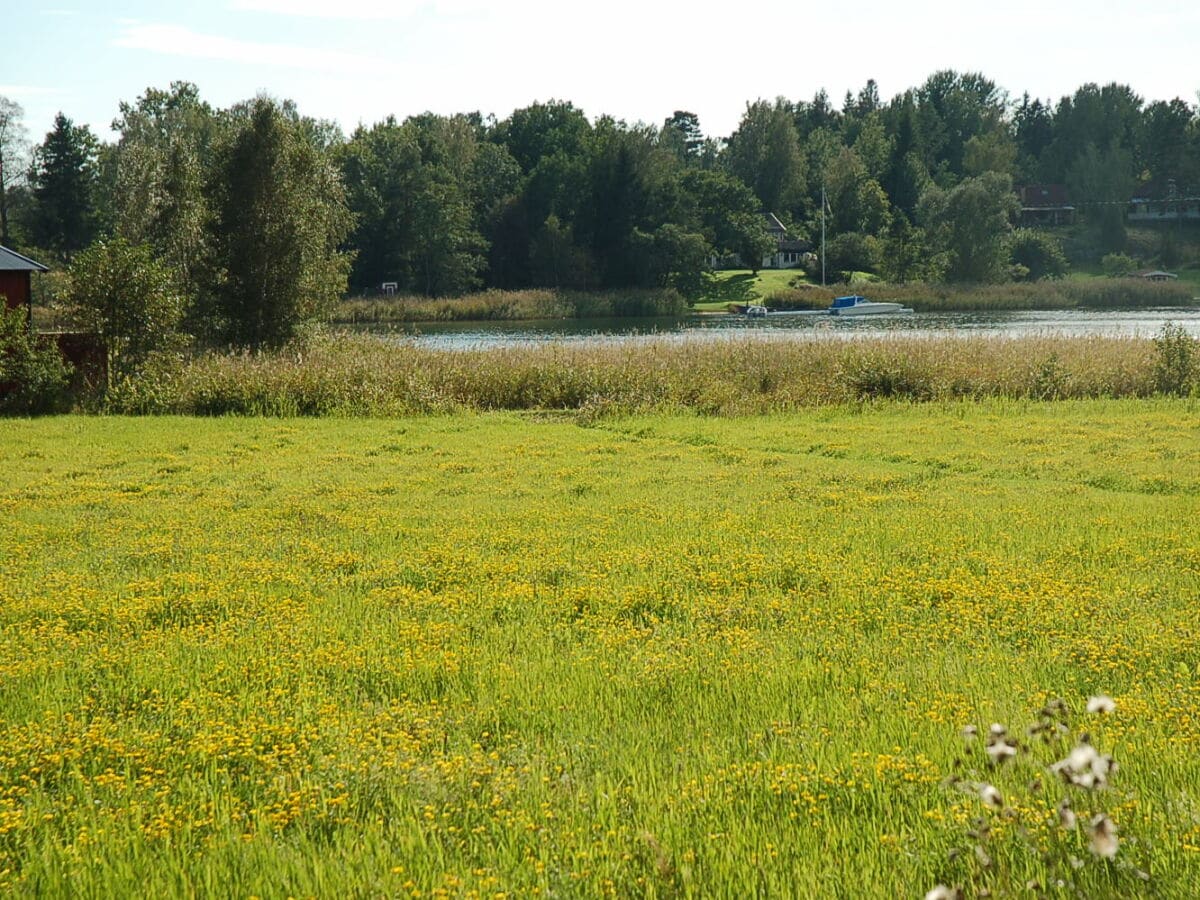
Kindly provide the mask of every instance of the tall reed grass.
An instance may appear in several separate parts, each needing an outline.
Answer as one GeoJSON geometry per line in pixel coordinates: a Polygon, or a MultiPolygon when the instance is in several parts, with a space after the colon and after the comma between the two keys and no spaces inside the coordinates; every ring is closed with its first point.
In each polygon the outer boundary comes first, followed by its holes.
{"type": "Polygon", "coordinates": [[[278,415],[388,415],[457,410],[579,410],[588,415],[643,410],[692,410],[707,414],[759,413],[888,397],[912,400],[999,397],[1039,399],[1148,396],[1156,393],[1156,346],[1150,339],[1105,337],[1048,337],[882,338],[851,341],[777,342],[748,339],[719,340],[700,346],[669,341],[573,344],[464,351],[435,350],[369,336],[327,335],[301,349],[259,354],[209,354],[181,364],[163,365],[117,387],[107,401],[111,411],[135,413],[278,415]]]}
{"type": "Polygon", "coordinates": [[[872,300],[901,302],[919,312],[1138,307],[1161,307],[1191,305],[1195,288],[1185,283],[1154,283],[1135,278],[1094,278],[1090,279],[992,285],[975,284],[959,285],[914,283],[904,285],[877,283],[864,288],[804,286],[776,292],[765,299],[768,307],[782,309],[825,308],[833,297],[855,290],[864,291],[872,300]]]}
{"type": "Polygon", "coordinates": [[[619,316],[666,316],[683,314],[687,308],[686,301],[674,290],[634,290],[591,292],[530,289],[517,291],[490,290],[454,298],[431,298],[416,296],[380,298],[353,298],[343,301],[335,312],[334,321],[346,324],[363,324],[393,322],[480,321],[580,318],[619,316]]]}

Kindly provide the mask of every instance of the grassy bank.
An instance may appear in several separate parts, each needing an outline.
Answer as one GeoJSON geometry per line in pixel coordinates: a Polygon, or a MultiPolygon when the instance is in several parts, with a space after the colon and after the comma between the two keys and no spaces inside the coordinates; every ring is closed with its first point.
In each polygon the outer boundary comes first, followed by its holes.
{"type": "Polygon", "coordinates": [[[363,421],[71,418],[8,422],[0,432],[0,760],[0,892],[26,896],[796,896],[917,897],[939,882],[1005,897],[1063,879],[1063,896],[1188,896],[1200,879],[1197,605],[1200,582],[1194,515],[1200,480],[1195,402],[1165,401],[895,405],[743,420],[664,415],[612,420],[599,428],[506,413],[363,421]],[[1073,742],[1027,740],[1023,729],[1050,698],[1068,701],[1072,727],[1121,764],[1106,791],[1064,787],[1038,763],[1065,757],[1073,742]],[[978,746],[965,755],[959,729],[1003,722],[1033,750],[994,770],[978,746]],[[1061,831],[1054,808],[1068,794],[1083,823],[1102,811],[1115,821],[1121,843],[1114,860],[1093,856],[1085,827],[1061,831]],[[999,786],[1007,811],[989,811],[973,787],[943,785],[950,774],[999,786]],[[1116,699],[1110,716],[1084,714],[1084,699],[1103,692],[1116,699]]]}
{"type": "Polygon", "coordinates": [[[439,351],[367,336],[331,336],[304,349],[257,355],[208,355],[176,367],[146,373],[119,388],[110,400],[110,410],[134,413],[286,415],[401,415],[415,412],[511,409],[579,410],[588,415],[645,410],[693,410],[708,414],[758,413],[890,397],[921,401],[964,397],[1061,398],[1148,396],[1161,389],[1192,391],[1200,374],[1200,356],[1193,339],[1182,338],[1183,361],[1170,362],[1151,339],[1105,338],[879,338],[848,341],[768,341],[749,338],[680,343],[668,340],[558,345],[470,351],[439,351]]]}
{"type": "Polygon", "coordinates": [[[688,307],[681,296],[671,290],[641,290],[585,292],[532,289],[520,291],[489,291],[453,298],[400,297],[384,298],[351,298],[342,302],[334,314],[334,321],[343,324],[519,320],[628,316],[633,317],[681,315],[688,307]]]}

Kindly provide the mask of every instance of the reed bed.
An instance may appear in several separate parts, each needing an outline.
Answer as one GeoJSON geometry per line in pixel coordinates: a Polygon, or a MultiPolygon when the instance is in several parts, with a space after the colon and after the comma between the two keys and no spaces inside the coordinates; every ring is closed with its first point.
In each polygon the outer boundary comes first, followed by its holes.
{"type": "Polygon", "coordinates": [[[334,321],[343,324],[360,324],[455,321],[486,321],[577,318],[620,316],[656,316],[679,315],[686,311],[686,301],[673,290],[639,290],[590,292],[531,289],[518,291],[489,290],[459,297],[437,298],[406,296],[379,298],[358,297],[344,300],[333,314],[334,321]]]}
{"type": "MultiPolygon", "coordinates": [[[[578,410],[594,416],[610,411],[690,410],[719,415],[762,413],[891,397],[913,401],[989,397],[1046,399],[1147,397],[1161,391],[1155,370],[1161,354],[1152,339],[1107,337],[931,338],[884,337],[851,341],[774,341],[745,338],[715,340],[703,345],[661,339],[530,346],[466,351],[435,350],[372,336],[328,335],[301,349],[259,354],[207,354],[182,364],[164,365],[116,388],[107,400],[110,411],[129,413],[221,415],[391,415],[458,410],[578,410]]],[[[1195,390],[1196,372],[1190,368],[1177,388],[1180,394],[1195,390]]]]}
{"type": "Polygon", "coordinates": [[[853,291],[867,294],[872,300],[901,302],[919,312],[983,311],[1138,307],[1143,308],[1185,306],[1193,303],[1194,285],[1179,282],[1157,283],[1134,278],[1091,278],[1080,280],[1066,280],[992,285],[976,284],[963,285],[912,283],[903,285],[882,283],[859,286],[820,287],[807,285],[773,293],[764,301],[768,307],[780,309],[825,308],[833,297],[853,291]]]}

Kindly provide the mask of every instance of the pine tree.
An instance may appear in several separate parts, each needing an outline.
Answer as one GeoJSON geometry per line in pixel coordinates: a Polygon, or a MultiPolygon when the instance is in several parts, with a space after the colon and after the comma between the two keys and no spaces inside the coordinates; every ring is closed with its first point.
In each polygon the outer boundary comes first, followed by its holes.
{"type": "Polygon", "coordinates": [[[77,126],[61,112],[55,117],[54,128],[35,152],[35,162],[31,177],[34,200],[32,228],[34,243],[69,255],[89,245],[95,237],[97,229],[96,198],[98,141],[87,126],[77,126]]]}

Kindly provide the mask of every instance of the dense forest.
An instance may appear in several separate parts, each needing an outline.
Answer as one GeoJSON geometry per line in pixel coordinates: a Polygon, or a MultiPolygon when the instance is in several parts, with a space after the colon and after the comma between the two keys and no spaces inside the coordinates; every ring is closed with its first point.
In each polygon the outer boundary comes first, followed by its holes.
{"type": "MultiPolygon", "coordinates": [[[[1126,250],[1126,214],[1135,190],[1174,200],[1200,195],[1200,113],[1184,100],[1146,102],[1127,86],[1087,84],[1054,103],[1025,96],[1015,101],[982,74],[942,71],[886,102],[872,81],[837,105],[822,91],[809,101],[773,100],[748,103],[737,129],[725,139],[706,136],[696,115],[680,110],[659,125],[589,117],[569,102],[536,103],[499,120],[476,113],[390,118],[345,135],[336,123],[305,117],[292,103],[259,97],[223,110],[210,106],[191,83],[175,83],[120,104],[109,143],[61,113],[41,143],[27,141],[20,106],[0,97],[0,242],[61,264],[100,239],[139,249],[170,272],[187,300],[187,314],[254,346],[287,339],[289,317],[301,319],[346,290],[363,293],[395,281],[403,291],[441,297],[485,287],[615,288],[668,285],[694,297],[713,258],[756,260],[772,245],[762,213],[774,213],[796,240],[815,240],[825,210],[830,271],[868,271],[888,280],[1000,281],[1062,274],[1064,241],[1053,232],[1016,228],[1020,203],[1014,185],[1060,184],[1078,213],[1067,250],[1074,259],[1092,259],[1126,250]]],[[[1161,251],[1172,253],[1169,228],[1161,251]]]]}

